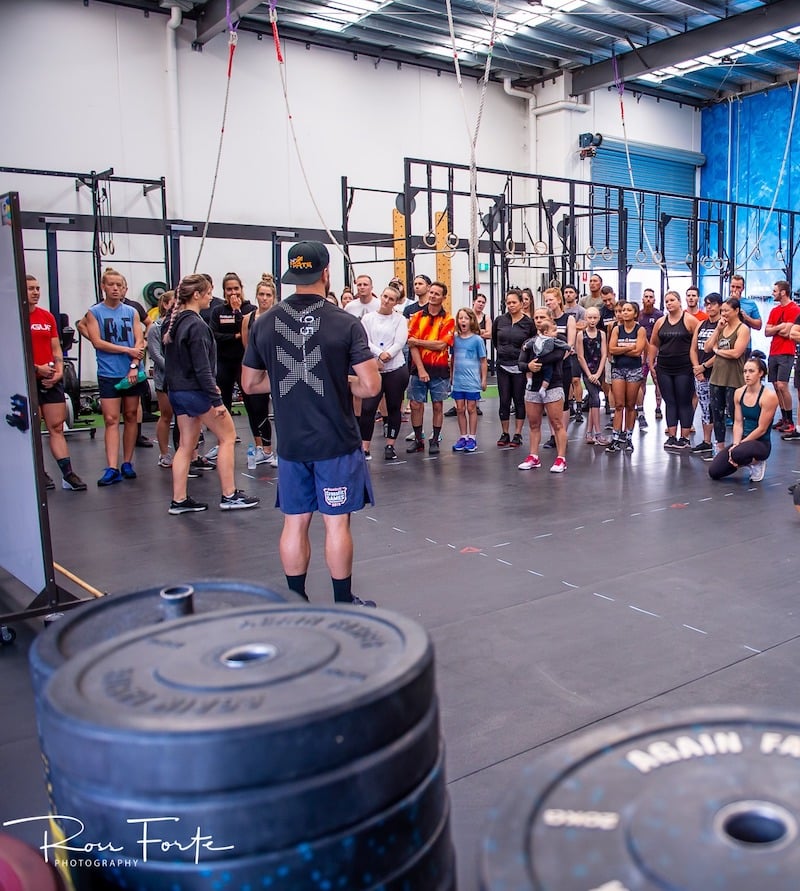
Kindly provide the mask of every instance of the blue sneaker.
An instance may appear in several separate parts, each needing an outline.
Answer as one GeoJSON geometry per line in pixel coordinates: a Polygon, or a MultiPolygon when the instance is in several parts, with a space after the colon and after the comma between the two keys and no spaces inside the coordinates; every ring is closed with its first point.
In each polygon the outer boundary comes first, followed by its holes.
{"type": "Polygon", "coordinates": [[[459,437],[452,447],[452,450],[457,452],[466,450],[467,446],[467,439],[464,437],[459,437]]]}
{"type": "Polygon", "coordinates": [[[465,452],[473,452],[477,450],[477,440],[473,437],[467,437],[466,444],[464,448],[465,452]]]}
{"type": "Polygon", "coordinates": [[[119,470],[115,468],[108,467],[101,478],[97,481],[97,485],[101,487],[109,486],[121,482],[123,478],[119,470]]]}
{"type": "Polygon", "coordinates": [[[122,478],[131,480],[137,478],[137,475],[132,464],[129,462],[123,462],[120,469],[122,478]]]}

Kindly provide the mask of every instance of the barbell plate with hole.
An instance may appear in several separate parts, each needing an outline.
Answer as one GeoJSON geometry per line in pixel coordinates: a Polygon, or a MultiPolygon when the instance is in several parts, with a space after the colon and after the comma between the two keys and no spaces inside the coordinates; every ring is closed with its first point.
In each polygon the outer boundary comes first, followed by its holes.
{"type": "Polygon", "coordinates": [[[143,288],[142,293],[145,301],[150,308],[158,306],[159,300],[169,288],[167,283],[159,281],[148,282],[143,288]]]}
{"type": "Polygon", "coordinates": [[[301,602],[297,596],[290,593],[282,594],[266,587],[242,580],[192,580],[180,579],[165,585],[128,592],[111,594],[71,610],[48,630],[38,635],[31,647],[29,655],[34,691],[37,696],[52,673],[68,659],[94,645],[135,629],[163,622],[169,617],[159,593],[166,588],[188,585],[193,589],[193,607],[196,614],[229,608],[266,603],[301,602]]]}
{"type": "MultiPolygon", "coordinates": [[[[178,818],[180,827],[200,828],[222,844],[234,844],[237,857],[282,850],[341,832],[346,827],[384,815],[384,811],[411,793],[433,768],[439,755],[440,741],[437,704],[434,699],[422,720],[405,734],[383,748],[332,770],[288,783],[209,793],[160,795],[158,788],[134,794],[124,788],[87,786],[71,782],[70,778],[50,770],[51,797],[57,813],[78,817],[84,825],[84,838],[111,838],[129,852],[136,852],[142,832],[141,825],[128,822],[132,819],[145,819],[156,813],[178,818]]],[[[159,861],[193,861],[194,849],[161,851],[155,845],[149,855],[159,861]]],[[[204,862],[230,857],[230,851],[204,851],[204,862]]]]}
{"type": "Polygon", "coordinates": [[[529,763],[510,798],[492,813],[481,856],[482,891],[708,891],[719,888],[728,891],[796,891],[800,877],[800,721],[796,715],[781,715],[735,707],[713,707],[666,714],[652,714],[608,728],[579,735],[529,763]]]}
{"type": "Polygon", "coordinates": [[[412,728],[428,710],[434,694],[432,645],[425,630],[410,619],[385,611],[346,606],[317,607],[270,604],[191,616],[123,634],[74,656],[52,675],[38,700],[40,738],[52,772],[70,777],[74,782],[138,790],[161,789],[164,793],[224,790],[284,782],[330,770],[383,747],[412,728]]]}

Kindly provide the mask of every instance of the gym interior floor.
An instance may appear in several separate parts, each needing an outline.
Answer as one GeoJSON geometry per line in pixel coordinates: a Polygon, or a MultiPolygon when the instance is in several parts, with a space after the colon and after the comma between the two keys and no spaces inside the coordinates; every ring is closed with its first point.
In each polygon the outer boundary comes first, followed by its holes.
{"type": "MultiPolygon", "coordinates": [[[[494,445],[499,431],[496,400],[484,401],[476,453],[452,453],[457,433],[456,419],[446,419],[441,456],[407,455],[401,437],[398,462],[383,462],[381,432],[376,430],[371,467],[377,504],[354,515],[354,592],[422,623],[433,637],[461,891],[476,891],[478,850],[489,808],[500,802],[526,764],[578,731],[636,714],[723,703],[784,709],[797,703],[800,624],[795,549],[799,520],[785,486],[798,478],[797,446],[776,437],[764,481],[753,484],[743,471],[723,482],[711,482],[705,462],[688,454],[664,453],[663,422],[653,422],[652,391],[648,395],[649,431],[634,433],[634,454],[608,454],[583,442],[585,426],[571,425],[567,473],[517,470],[527,449],[501,450],[494,445]]],[[[277,470],[264,465],[251,472],[245,468],[246,423],[236,418],[244,444],[237,446],[237,485],[263,498],[260,510],[220,513],[216,473],[189,483],[191,494],[212,504],[206,513],[169,517],[170,475],[156,466],[156,450],[137,450],[138,481],[99,490],[94,484],[104,466],[102,436],[74,435],[70,441],[75,470],[91,484],[87,493],[52,491],[48,498],[55,560],[102,591],[133,590],[192,577],[243,578],[286,590],[277,552],[282,516],[273,508],[277,470]]],[[[2,722],[0,729],[0,822],[46,812],[26,654],[39,623],[17,624],[17,643],[0,649],[2,722]]],[[[330,601],[331,591],[321,552],[321,520],[312,523],[314,550],[308,588],[312,601],[330,601]]],[[[41,844],[41,831],[21,824],[9,831],[32,844],[41,844]]]]}

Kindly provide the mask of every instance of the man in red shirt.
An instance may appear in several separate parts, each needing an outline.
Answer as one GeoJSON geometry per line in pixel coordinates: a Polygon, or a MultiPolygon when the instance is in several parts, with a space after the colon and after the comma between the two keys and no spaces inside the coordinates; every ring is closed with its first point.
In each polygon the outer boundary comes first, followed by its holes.
{"type": "MultiPolygon", "coordinates": [[[[37,383],[39,406],[49,434],[50,450],[62,473],[62,488],[74,491],[85,491],[88,487],[72,470],[67,444],[63,428],[67,415],[63,378],[63,356],[55,320],[52,314],[38,306],[41,294],[40,285],[33,275],[26,276],[33,360],[37,383]]],[[[46,489],[54,489],[55,485],[51,477],[45,472],[46,489]]]]}
{"type": "Polygon", "coordinates": [[[455,324],[453,317],[446,312],[443,303],[448,287],[442,282],[433,282],[428,289],[428,304],[409,319],[408,343],[411,357],[411,371],[407,391],[411,409],[411,422],[416,437],[406,451],[411,453],[424,451],[423,426],[424,405],[430,393],[433,410],[433,430],[429,445],[429,455],[438,455],[441,429],[443,421],[443,401],[449,395],[450,368],[449,351],[454,342],[455,324]]]}
{"type": "Polygon", "coordinates": [[[800,315],[800,307],[791,300],[791,285],[786,280],[780,280],[773,285],[773,297],[779,304],[770,311],[765,329],[766,336],[772,338],[768,362],[768,379],[774,386],[779,402],[782,418],[773,428],[785,435],[795,434],[796,430],[793,420],[792,397],[788,382],[794,362],[795,345],[790,336],[791,328],[800,315]]]}

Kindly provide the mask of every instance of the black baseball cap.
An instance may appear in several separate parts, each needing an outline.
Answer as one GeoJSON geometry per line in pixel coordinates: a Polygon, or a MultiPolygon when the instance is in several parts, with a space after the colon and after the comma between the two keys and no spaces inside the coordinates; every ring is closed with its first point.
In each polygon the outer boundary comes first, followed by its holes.
{"type": "Polygon", "coordinates": [[[280,280],[287,284],[312,284],[320,279],[323,271],[329,264],[329,254],[327,249],[322,243],[313,241],[303,241],[294,245],[288,252],[288,263],[289,267],[280,280]]]}

